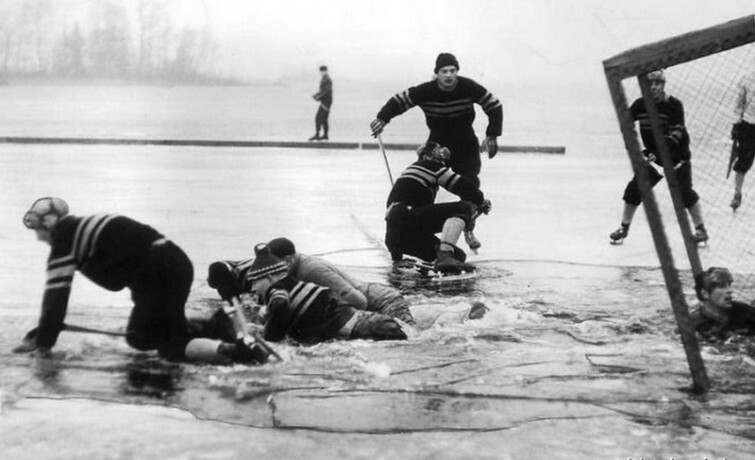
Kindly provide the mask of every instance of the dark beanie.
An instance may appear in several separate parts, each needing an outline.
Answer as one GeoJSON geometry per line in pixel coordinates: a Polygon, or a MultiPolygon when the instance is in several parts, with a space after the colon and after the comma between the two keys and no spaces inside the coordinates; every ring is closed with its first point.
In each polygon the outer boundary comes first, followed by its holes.
{"type": "Polygon", "coordinates": [[[436,73],[443,67],[447,66],[451,66],[451,65],[456,67],[457,71],[459,70],[459,65],[458,61],[454,55],[450,53],[440,53],[436,59],[435,70],[434,68],[434,73],[436,73]]]}
{"type": "Polygon", "coordinates": [[[247,278],[252,282],[270,275],[287,271],[287,266],[285,262],[271,253],[268,245],[264,243],[261,243],[255,246],[255,258],[250,268],[247,278]]]}
{"type": "Polygon", "coordinates": [[[320,71],[327,71],[328,69],[326,65],[321,65],[319,68],[320,71]]]}
{"type": "Polygon", "coordinates": [[[287,256],[294,255],[296,251],[294,243],[290,240],[284,237],[280,237],[272,239],[268,243],[268,247],[271,253],[277,257],[282,258],[287,256]]]}

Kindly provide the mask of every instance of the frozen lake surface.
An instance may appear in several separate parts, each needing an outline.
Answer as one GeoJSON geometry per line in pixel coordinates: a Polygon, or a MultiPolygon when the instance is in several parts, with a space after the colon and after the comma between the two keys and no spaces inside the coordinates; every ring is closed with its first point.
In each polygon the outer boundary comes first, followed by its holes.
{"type": "MultiPolygon", "coordinates": [[[[318,458],[518,458],[747,458],[755,454],[753,404],[755,365],[747,345],[702,349],[714,389],[702,398],[685,392],[691,380],[644,215],[639,212],[630,238],[620,247],[608,245],[608,234],[619,223],[622,189],[629,177],[629,164],[614,136],[571,133],[565,156],[502,154],[483,163],[482,188],[493,203],[493,212],[477,221],[481,252],[470,257],[481,273],[475,283],[456,290],[405,289],[422,328],[406,342],[339,342],[309,347],[275,346],[286,362],[258,367],[218,367],[166,363],[149,354],[136,353],[118,338],[63,332],[51,361],[10,354],[10,350],[37,321],[48,248],[21,225],[21,216],[37,196],[56,195],[66,198],[73,214],[115,211],[153,225],[187,251],[196,269],[188,310],[191,315],[204,315],[221,305],[205,281],[207,266],[214,260],[249,257],[254,244],[280,235],[291,238],[302,253],[323,255],[363,280],[386,281],[390,260],[382,244],[384,203],[389,184],[382,157],[377,151],[86,146],[0,146],[0,178],[5,192],[0,198],[0,360],[0,446],[4,458],[318,458]],[[492,310],[482,320],[462,321],[466,307],[480,299],[492,310]]],[[[109,293],[78,276],[74,283],[68,318],[69,323],[115,331],[124,328],[130,305],[127,292],[109,293]]],[[[690,304],[695,297],[679,235],[669,231],[690,304]]],[[[411,152],[389,152],[394,177],[414,159],[411,152]]],[[[658,193],[663,213],[670,213],[670,199],[658,193]]]]}

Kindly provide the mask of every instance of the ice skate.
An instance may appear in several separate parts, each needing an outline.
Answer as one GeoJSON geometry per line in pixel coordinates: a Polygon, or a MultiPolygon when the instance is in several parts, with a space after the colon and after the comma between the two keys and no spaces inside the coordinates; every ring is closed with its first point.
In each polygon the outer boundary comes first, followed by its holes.
{"type": "Polygon", "coordinates": [[[610,243],[613,245],[621,245],[628,234],[628,226],[623,224],[620,228],[610,234],[610,243]]]}
{"type": "Polygon", "coordinates": [[[439,251],[437,258],[434,264],[434,270],[440,274],[458,274],[464,272],[470,272],[474,271],[474,266],[471,265],[456,259],[451,251],[439,251]]]}
{"type": "Polygon", "coordinates": [[[742,199],[741,193],[737,192],[738,193],[735,193],[733,198],[730,204],[730,206],[734,212],[740,207],[742,199]]]}
{"type": "Polygon", "coordinates": [[[706,230],[704,225],[699,225],[696,230],[693,236],[693,241],[699,246],[703,246],[707,245],[707,242],[709,238],[706,230]]]}
{"type": "Polygon", "coordinates": [[[309,141],[319,141],[321,139],[319,135],[320,134],[316,134],[314,135],[307,140],[309,141]]]}

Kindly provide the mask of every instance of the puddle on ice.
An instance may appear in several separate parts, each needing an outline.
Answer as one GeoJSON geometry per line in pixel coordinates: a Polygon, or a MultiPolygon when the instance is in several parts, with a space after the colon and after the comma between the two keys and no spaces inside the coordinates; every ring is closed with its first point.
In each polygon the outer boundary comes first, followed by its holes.
{"type": "MultiPolygon", "coordinates": [[[[5,299],[0,302],[0,436],[6,458],[41,458],[53,447],[57,458],[237,458],[242,455],[261,458],[596,458],[744,458],[755,454],[753,403],[755,364],[751,341],[702,348],[714,388],[702,398],[682,391],[692,383],[660,273],[640,231],[622,248],[595,247],[595,235],[573,241],[573,256],[561,245],[556,261],[540,235],[528,239],[519,224],[541,218],[533,212],[511,216],[504,201],[477,229],[484,247],[474,259],[481,273],[473,283],[443,290],[424,286],[401,287],[411,304],[419,326],[407,342],[336,342],[307,347],[274,345],[285,362],[257,367],[223,367],[168,363],[151,355],[137,353],[118,338],[63,332],[52,360],[40,360],[8,352],[36,321],[46,251],[16,223],[0,223],[9,266],[27,268],[3,272],[5,299]],[[470,304],[481,300],[490,310],[481,319],[468,319],[470,304]]],[[[222,171],[203,176],[195,168],[212,168],[180,161],[188,152],[164,148],[149,149],[149,158],[126,148],[112,148],[112,156],[125,163],[173,160],[179,171],[142,197],[129,196],[132,184],[123,177],[112,186],[90,175],[61,193],[80,203],[73,209],[96,212],[116,201],[124,205],[119,211],[149,221],[185,247],[195,264],[196,278],[189,305],[189,315],[205,315],[221,304],[203,279],[211,260],[246,257],[253,244],[286,233],[305,253],[324,255],[361,279],[385,282],[389,264],[380,244],[383,227],[384,178],[379,170],[354,173],[364,186],[357,192],[334,185],[327,193],[343,197],[338,203],[313,196],[281,208],[263,202],[257,212],[268,220],[246,218],[248,203],[230,199],[222,171]],[[190,210],[185,211],[181,177],[205,181],[190,210]],[[101,188],[105,200],[93,204],[83,199],[101,188]],[[159,204],[146,210],[138,204],[146,198],[159,204]]],[[[130,304],[127,295],[104,293],[80,277],[75,281],[68,322],[108,330],[122,330],[130,304]]],[[[278,160],[264,155],[243,155],[214,150],[217,161],[233,159],[239,170],[250,171],[245,193],[256,194],[254,175],[270,175],[278,160]]],[[[528,186],[525,179],[506,174],[507,181],[490,185],[492,195],[518,201],[528,186]]],[[[38,191],[27,181],[16,180],[19,202],[0,201],[3,215],[17,214],[38,191]]],[[[505,175],[506,168],[527,167],[530,158],[510,156],[489,165],[490,173],[505,175]]],[[[609,164],[600,169],[574,168],[586,176],[569,180],[588,180],[591,174],[615,175],[617,184],[626,180],[609,164]]],[[[341,153],[321,156],[322,168],[346,172],[341,153]]],[[[287,184],[264,184],[266,196],[285,196],[287,184]]],[[[287,151],[293,165],[311,161],[311,152],[287,151]]],[[[310,170],[291,167],[290,181],[304,180],[310,170]]],[[[71,156],[91,158],[93,149],[74,148],[71,156]]],[[[561,230],[583,235],[572,227],[561,230]]]]}

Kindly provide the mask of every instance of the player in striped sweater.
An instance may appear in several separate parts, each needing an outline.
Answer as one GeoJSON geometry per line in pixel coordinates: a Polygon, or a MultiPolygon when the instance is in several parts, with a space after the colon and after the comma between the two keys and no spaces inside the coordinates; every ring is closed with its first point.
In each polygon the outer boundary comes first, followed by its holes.
{"type": "MultiPolygon", "coordinates": [[[[708,239],[698,195],[693,187],[691,163],[690,139],[685,124],[684,106],[680,100],[665,93],[666,76],[662,70],[655,70],[647,75],[650,85],[650,91],[656,106],[662,129],[671,158],[672,164],[680,189],[683,206],[687,209],[695,228],[694,241],[699,244],[705,243],[708,239]]],[[[652,167],[652,162],[662,166],[659,150],[656,144],[648,111],[643,98],[637,98],[629,108],[632,118],[639,123],[640,135],[645,148],[646,168],[653,187],[665,176],[652,167]]],[[[642,197],[638,184],[638,180],[635,175],[626,185],[623,197],[624,203],[620,227],[609,235],[611,244],[621,244],[626,237],[635,213],[642,201],[642,197]]]]}
{"type": "MultiPolygon", "coordinates": [[[[335,265],[322,258],[298,253],[293,242],[287,238],[279,237],[268,242],[269,251],[287,264],[288,275],[296,281],[309,282],[328,288],[339,303],[348,305],[357,309],[381,313],[399,319],[408,324],[415,324],[408,303],[398,290],[384,284],[363,282],[348,275],[335,265]]],[[[216,289],[223,300],[232,305],[243,305],[242,296],[251,292],[250,272],[254,258],[236,261],[215,261],[208,267],[208,285],[216,289]]]]}
{"type": "Polygon", "coordinates": [[[378,313],[360,310],[337,301],[328,288],[313,283],[297,281],[287,275],[288,266],[285,262],[272,254],[266,243],[255,245],[255,258],[249,272],[252,288],[266,307],[264,333],[264,339],[272,341],[280,341],[287,337],[302,343],[316,343],[333,339],[404,340],[408,338],[400,325],[394,318],[378,313]]]}
{"type": "Polygon", "coordinates": [[[393,118],[416,106],[423,110],[429,130],[428,142],[435,142],[450,149],[451,154],[448,164],[454,172],[464,176],[479,186],[479,175],[481,167],[480,152],[486,151],[490,159],[497,154],[497,137],[501,135],[503,116],[503,110],[500,101],[481,85],[470,79],[458,75],[459,63],[451,53],[440,53],[436,60],[434,79],[408,89],[395,95],[381,108],[371,126],[372,134],[376,137],[393,118]],[[488,119],[485,140],[479,145],[473,127],[475,116],[474,104],[481,106],[488,119]]]}
{"type": "Polygon", "coordinates": [[[435,269],[442,272],[457,272],[474,268],[464,263],[466,255],[456,244],[463,230],[470,230],[474,225],[474,216],[479,212],[487,214],[492,206],[477,185],[445,166],[449,153],[448,149],[434,142],[429,142],[418,149],[418,160],[408,167],[396,181],[387,199],[386,226],[385,241],[395,265],[401,265],[404,253],[428,261],[435,261],[435,269]],[[435,199],[440,186],[460,197],[461,201],[435,204],[435,199]],[[440,240],[434,235],[441,232],[440,240]]]}
{"type": "Polygon", "coordinates": [[[36,200],[22,220],[26,227],[35,231],[39,240],[46,242],[52,247],[47,265],[47,277],[38,327],[30,332],[14,352],[38,352],[46,356],[55,344],[60,333],[65,327],[65,318],[74,275],[77,270],[100,287],[113,291],[119,291],[126,287],[130,289],[134,305],[126,328],[126,342],[139,351],[157,350],[160,355],[171,360],[189,359],[217,363],[241,362],[258,363],[266,361],[267,355],[252,343],[229,343],[203,338],[192,337],[184,310],[193,279],[193,266],[186,254],[176,245],[153,228],[124,216],[113,214],[98,214],[80,217],[68,214],[68,205],[61,198],[46,197],[36,200]]]}

